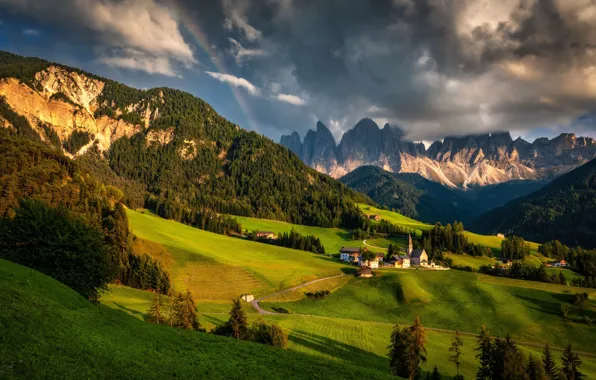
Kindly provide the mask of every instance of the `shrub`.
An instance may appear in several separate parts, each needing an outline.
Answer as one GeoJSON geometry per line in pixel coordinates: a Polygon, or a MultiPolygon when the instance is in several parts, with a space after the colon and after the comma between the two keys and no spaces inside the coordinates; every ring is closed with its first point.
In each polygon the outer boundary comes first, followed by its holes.
{"type": "Polygon", "coordinates": [[[14,219],[0,219],[0,256],[10,261],[32,268],[50,276],[70,287],[91,301],[97,301],[100,291],[107,289],[107,285],[114,276],[115,272],[102,234],[71,215],[65,210],[52,208],[43,202],[31,200],[22,200],[20,208],[16,209],[14,219]]]}
{"type": "Polygon", "coordinates": [[[291,314],[293,313],[289,310],[281,307],[272,307],[272,311],[273,310],[278,313],[285,314],[291,314]]]}
{"type": "Polygon", "coordinates": [[[258,343],[265,344],[284,349],[286,349],[288,344],[288,337],[284,330],[279,326],[275,324],[269,324],[262,320],[258,320],[252,324],[249,332],[250,336],[250,340],[258,343]]]}
{"type": "Polygon", "coordinates": [[[305,292],[306,297],[312,299],[318,299],[316,300],[322,299],[329,295],[331,291],[327,290],[318,290],[320,291],[312,292],[305,292]]]}

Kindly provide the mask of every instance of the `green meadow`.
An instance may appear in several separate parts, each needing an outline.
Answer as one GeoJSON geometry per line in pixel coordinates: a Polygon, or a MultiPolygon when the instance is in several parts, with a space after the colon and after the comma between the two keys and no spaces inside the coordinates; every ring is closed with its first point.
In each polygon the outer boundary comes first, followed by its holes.
{"type": "Polygon", "coordinates": [[[360,246],[362,241],[355,241],[350,239],[351,231],[339,228],[329,228],[306,226],[293,224],[279,221],[238,216],[234,216],[241,224],[243,229],[250,231],[258,230],[263,231],[271,231],[277,234],[290,232],[293,228],[297,232],[303,235],[313,235],[318,237],[325,248],[327,254],[338,253],[341,247],[346,246],[360,246]]]}
{"type": "Polygon", "coordinates": [[[596,290],[535,282],[507,279],[459,271],[381,270],[378,276],[368,279],[355,279],[322,300],[305,299],[294,302],[261,302],[262,307],[284,307],[296,313],[321,316],[394,323],[408,323],[419,315],[424,325],[428,327],[475,332],[484,324],[496,335],[504,336],[509,333],[517,340],[544,343],[562,344],[571,342],[580,349],[591,351],[595,350],[596,326],[583,323],[582,319],[584,315],[596,320],[596,290]],[[590,292],[590,299],[579,307],[571,304],[574,292],[590,292]],[[561,315],[561,304],[567,304],[570,308],[568,320],[564,320],[561,315]]]}
{"type": "Polygon", "coordinates": [[[167,262],[174,288],[179,291],[190,290],[197,301],[228,301],[244,293],[251,293],[257,296],[272,293],[277,290],[288,288],[315,279],[339,274],[347,267],[335,259],[303,251],[290,249],[207,232],[179,223],[167,220],[145,213],[127,210],[130,227],[134,235],[143,240],[142,250],[136,252],[156,255],[159,260],[167,262]]]}
{"type": "MultiPolygon", "coordinates": [[[[363,369],[388,372],[387,348],[394,322],[381,322],[322,316],[286,315],[264,315],[250,314],[249,322],[260,318],[279,324],[289,333],[289,350],[308,354],[343,363],[355,365],[363,369]]],[[[448,350],[453,333],[427,330],[428,365],[422,368],[429,371],[436,364],[442,374],[455,375],[455,369],[452,363],[448,361],[448,350]]],[[[461,372],[466,378],[474,378],[477,368],[474,349],[477,345],[474,336],[461,335],[464,342],[461,372]]],[[[212,313],[199,307],[201,325],[209,330],[227,320],[227,315],[220,313],[212,313]]],[[[584,356],[582,370],[587,376],[596,375],[596,356],[584,356]]],[[[530,353],[540,357],[541,348],[531,345],[522,345],[521,349],[526,355],[530,353]]],[[[146,293],[144,309],[149,309],[151,294],[146,293]]],[[[118,293],[126,292],[125,288],[119,287],[112,291],[118,293]]],[[[109,307],[120,308],[112,303],[101,299],[109,307]]],[[[144,319],[144,314],[131,314],[137,318],[144,319]]],[[[556,351],[557,358],[561,355],[556,351]]]]}
{"type": "MultiPolygon", "coordinates": [[[[419,236],[424,230],[432,229],[431,225],[406,217],[398,213],[378,208],[364,204],[359,204],[360,209],[367,214],[377,214],[392,223],[415,230],[419,236]]],[[[494,253],[499,253],[501,249],[501,244],[502,238],[495,236],[477,234],[466,230],[465,233],[471,243],[478,244],[492,249],[494,253]]],[[[528,242],[529,245],[532,252],[537,253],[539,244],[532,242],[528,242]]]]}
{"type": "MultiPolygon", "coordinates": [[[[0,259],[0,332],[0,378],[5,379],[153,379],[176,378],[243,379],[276,379],[299,378],[360,379],[365,378],[390,379],[387,368],[362,368],[347,362],[330,361],[317,356],[198,332],[179,330],[165,326],[158,326],[144,322],[139,314],[134,317],[121,309],[92,304],[66,286],[36,271],[0,259]]],[[[122,306],[132,310],[142,307],[136,300],[122,306]]],[[[125,302],[129,299],[124,291],[120,301],[125,302]]]]}

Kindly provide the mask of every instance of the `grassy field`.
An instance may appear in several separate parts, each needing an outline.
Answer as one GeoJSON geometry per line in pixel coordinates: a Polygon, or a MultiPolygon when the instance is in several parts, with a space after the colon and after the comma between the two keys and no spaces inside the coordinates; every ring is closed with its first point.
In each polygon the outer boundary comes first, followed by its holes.
{"type": "Polygon", "coordinates": [[[582,276],[575,272],[570,269],[565,268],[549,267],[545,270],[548,272],[546,273],[559,275],[559,273],[563,273],[563,274],[568,282],[576,278],[581,278],[582,276]]]}
{"type": "Polygon", "coordinates": [[[467,255],[454,254],[450,253],[446,253],[445,256],[453,260],[453,265],[468,266],[475,269],[479,269],[481,267],[479,266],[495,264],[496,260],[492,258],[485,256],[480,256],[476,257],[467,255]]]}
{"type": "Polygon", "coordinates": [[[285,307],[297,313],[362,320],[398,323],[408,323],[417,316],[421,317],[424,324],[430,327],[462,330],[468,332],[476,332],[483,323],[495,334],[503,336],[510,333],[518,340],[560,344],[570,341],[583,350],[595,351],[596,325],[586,325],[580,321],[584,315],[596,319],[596,290],[588,290],[591,294],[590,300],[582,307],[571,305],[572,295],[577,292],[583,292],[588,289],[534,282],[514,280],[458,271],[396,271],[382,270],[380,276],[369,279],[355,279],[322,300],[305,299],[297,302],[275,303],[262,302],[263,307],[285,307]],[[564,302],[570,307],[569,320],[561,318],[561,306],[564,302]]]}
{"type": "MultiPolygon", "coordinates": [[[[153,379],[176,378],[242,379],[335,378],[339,379],[390,378],[386,368],[361,368],[350,363],[342,363],[290,350],[286,351],[267,346],[196,332],[183,331],[164,326],[157,326],[139,320],[120,310],[115,310],[104,305],[94,305],[67,287],[40,273],[0,259],[0,379],[153,379]]],[[[141,306],[137,304],[125,306],[132,310],[141,306]]]]}
{"type": "MultiPolygon", "coordinates": [[[[289,349],[315,356],[319,356],[330,360],[350,364],[355,364],[361,368],[382,371],[388,371],[387,347],[393,326],[392,322],[387,323],[318,316],[286,315],[274,315],[260,316],[256,314],[250,314],[249,322],[260,318],[279,324],[289,333],[289,349]]],[[[423,368],[430,371],[435,364],[442,374],[455,375],[455,368],[448,360],[448,348],[453,334],[428,330],[427,337],[428,365],[423,368]]],[[[475,337],[462,335],[464,342],[461,372],[466,378],[474,378],[477,368],[474,349],[476,345],[475,337]]],[[[203,311],[200,317],[201,324],[209,330],[225,321],[228,317],[224,314],[213,314],[203,311]]],[[[592,357],[582,357],[584,363],[581,370],[589,376],[596,375],[596,359],[592,357]]],[[[526,355],[530,353],[538,357],[542,349],[522,344],[521,349],[526,355]]],[[[149,308],[150,300],[150,294],[146,302],[145,308],[149,308]]],[[[119,287],[115,292],[119,293],[125,290],[119,287]]],[[[560,356],[559,352],[555,352],[556,358],[560,356]]]]}
{"type": "MultiPolygon", "coordinates": [[[[381,215],[382,219],[386,219],[392,223],[406,227],[415,230],[417,235],[421,235],[422,231],[430,229],[432,226],[404,216],[398,213],[380,209],[364,204],[359,204],[360,209],[367,214],[376,214],[381,215]]],[[[500,253],[501,249],[501,242],[503,239],[499,237],[490,235],[481,235],[466,230],[465,233],[471,243],[477,244],[491,248],[495,254],[500,253]]],[[[532,242],[528,242],[530,248],[533,253],[537,253],[539,244],[532,242]]]]}
{"type": "Polygon", "coordinates": [[[289,232],[293,229],[297,232],[304,235],[315,235],[320,239],[324,246],[327,254],[338,253],[341,247],[346,246],[360,246],[362,241],[355,241],[350,239],[351,231],[338,228],[329,228],[306,226],[293,224],[279,221],[237,216],[232,216],[241,223],[243,229],[250,231],[257,230],[274,232],[278,234],[284,232],[289,232]]]}
{"type": "Polygon", "coordinates": [[[190,290],[197,301],[227,301],[244,293],[264,295],[318,278],[340,274],[347,267],[332,258],[301,251],[283,248],[207,232],[148,214],[127,210],[128,217],[132,232],[143,241],[143,248],[137,253],[147,253],[166,263],[172,279],[174,288],[179,291],[190,290]]]}

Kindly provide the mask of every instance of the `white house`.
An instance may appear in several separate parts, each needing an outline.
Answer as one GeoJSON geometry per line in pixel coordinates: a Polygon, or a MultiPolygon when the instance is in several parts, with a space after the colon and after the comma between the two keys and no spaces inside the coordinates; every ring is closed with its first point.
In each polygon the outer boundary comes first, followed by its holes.
{"type": "Polygon", "coordinates": [[[358,265],[362,267],[368,267],[372,269],[377,269],[379,266],[379,259],[377,258],[375,258],[371,260],[363,260],[361,256],[360,256],[358,260],[358,265]]]}
{"type": "Polygon", "coordinates": [[[342,247],[340,250],[340,260],[343,261],[348,262],[352,262],[358,260],[360,253],[360,248],[358,247],[342,247]]]}
{"type": "Polygon", "coordinates": [[[246,302],[250,302],[254,300],[254,295],[250,294],[243,294],[242,296],[241,294],[241,299],[246,302]]]}

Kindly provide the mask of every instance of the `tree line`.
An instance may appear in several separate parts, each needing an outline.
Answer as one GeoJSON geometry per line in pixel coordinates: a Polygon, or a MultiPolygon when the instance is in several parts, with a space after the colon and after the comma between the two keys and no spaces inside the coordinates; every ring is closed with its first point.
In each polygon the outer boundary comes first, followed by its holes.
{"type": "MultiPolygon", "coordinates": [[[[586,377],[580,370],[582,362],[578,354],[574,352],[571,344],[567,345],[562,352],[560,368],[557,364],[549,344],[544,345],[541,359],[534,358],[531,353],[527,359],[517,346],[516,342],[508,334],[504,339],[491,337],[487,328],[483,325],[477,338],[475,350],[479,365],[476,376],[476,380],[579,380],[586,377]]],[[[390,369],[392,374],[410,380],[421,378],[422,372],[421,366],[427,362],[426,339],[426,333],[418,316],[411,326],[402,327],[395,325],[391,335],[389,349],[390,369]]],[[[449,361],[455,365],[456,373],[453,379],[463,380],[464,378],[459,372],[462,361],[464,343],[457,329],[448,350],[449,354],[449,361]]],[[[426,379],[442,379],[436,365],[431,372],[427,372],[426,379]]]]}
{"type": "Polygon", "coordinates": [[[325,254],[325,249],[322,243],[318,237],[314,235],[303,235],[297,232],[293,229],[288,233],[280,233],[276,239],[270,239],[263,237],[258,237],[257,230],[253,231],[248,234],[249,239],[263,243],[311,252],[319,254],[325,254]]]}
{"type": "Polygon", "coordinates": [[[444,256],[444,252],[450,252],[458,254],[467,254],[473,256],[480,256],[484,255],[490,257],[494,256],[490,248],[470,243],[467,237],[465,236],[463,223],[455,221],[452,226],[450,223],[445,226],[437,222],[431,229],[423,231],[421,236],[414,243],[415,248],[420,249],[424,249],[428,254],[430,259],[441,262],[449,262],[444,256]]]}

